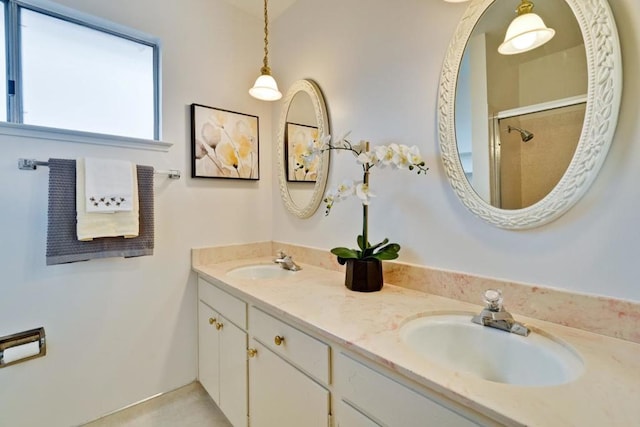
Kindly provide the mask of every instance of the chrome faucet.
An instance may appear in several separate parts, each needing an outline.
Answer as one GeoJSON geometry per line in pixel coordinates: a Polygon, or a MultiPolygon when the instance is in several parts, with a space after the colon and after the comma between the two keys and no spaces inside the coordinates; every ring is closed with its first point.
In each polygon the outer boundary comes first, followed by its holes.
{"type": "Polygon", "coordinates": [[[302,269],[300,266],[295,263],[290,255],[286,255],[283,251],[279,250],[277,256],[278,257],[274,259],[274,263],[278,264],[284,269],[292,271],[298,271],[302,269]]]}
{"type": "Polygon", "coordinates": [[[473,317],[472,322],[482,325],[495,328],[523,336],[527,336],[531,330],[521,323],[515,321],[510,313],[505,310],[502,304],[503,300],[501,290],[487,289],[484,294],[485,307],[480,314],[473,317]]]}

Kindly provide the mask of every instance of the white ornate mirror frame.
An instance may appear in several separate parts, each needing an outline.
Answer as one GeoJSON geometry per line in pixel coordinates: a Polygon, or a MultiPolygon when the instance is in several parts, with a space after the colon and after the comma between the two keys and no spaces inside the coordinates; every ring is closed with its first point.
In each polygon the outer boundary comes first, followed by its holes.
{"type": "Polygon", "coordinates": [[[455,129],[455,101],[458,72],[466,44],[475,26],[485,11],[496,0],[473,0],[459,23],[449,47],[442,69],[440,85],[438,111],[439,141],[444,168],[455,192],[465,206],[473,213],[493,225],[507,229],[526,229],[539,226],[558,218],[574,205],[585,193],[594,180],[605,159],[615,131],[622,89],[622,66],[619,42],[613,15],[606,0],[566,0],[579,24],[584,39],[588,69],[587,107],[581,136],[572,160],[560,181],[550,193],[538,202],[523,209],[507,210],[494,207],[478,196],[467,180],[459,158],[455,129]]]}
{"type": "Polygon", "coordinates": [[[317,176],[310,199],[305,206],[298,206],[291,196],[288,185],[286,173],[285,144],[285,137],[287,116],[295,95],[301,92],[307,93],[313,105],[319,137],[330,134],[329,120],[323,95],[316,83],[308,79],[295,81],[285,95],[282,109],[278,125],[278,143],[277,147],[278,165],[278,174],[281,197],[286,208],[293,214],[302,219],[312,216],[317,210],[324,197],[324,192],[326,187],[330,156],[329,151],[323,152],[317,176]]]}

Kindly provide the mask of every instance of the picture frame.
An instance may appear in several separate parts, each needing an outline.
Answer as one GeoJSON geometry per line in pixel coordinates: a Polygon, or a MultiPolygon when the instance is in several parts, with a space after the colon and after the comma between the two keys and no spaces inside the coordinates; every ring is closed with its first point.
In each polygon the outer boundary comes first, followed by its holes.
{"type": "Polygon", "coordinates": [[[193,103],[190,107],[191,115],[191,132],[192,178],[215,178],[253,180],[259,180],[259,120],[258,116],[193,103]]]}
{"type": "Polygon", "coordinates": [[[314,126],[290,122],[285,122],[285,141],[286,176],[288,182],[302,182],[315,183],[318,175],[319,160],[319,156],[309,156],[310,142],[315,148],[319,144],[318,127],[314,126]]]}

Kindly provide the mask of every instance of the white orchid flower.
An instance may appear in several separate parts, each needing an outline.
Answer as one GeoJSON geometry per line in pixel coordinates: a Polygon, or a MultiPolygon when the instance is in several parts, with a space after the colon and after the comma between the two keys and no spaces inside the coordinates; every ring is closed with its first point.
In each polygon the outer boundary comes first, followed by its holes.
{"type": "Polygon", "coordinates": [[[366,152],[361,152],[357,157],[356,162],[357,160],[357,163],[365,165],[369,164],[373,164],[377,163],[377,159],[374,152],[368,152],[364,151],[366,152]]]}
{"type": "Polygon", "coordinates": [[[420,165],[423,161],[422,157],[417,146],[413,145],[408,149],[407,154],[408,159],[411,165],[420,165]]]}
{"type": "MultiPolygon", "coordinates": [[[[350,131],[346,133],[332,144],[330,143],[331,138],[330,135],[326,141],[328,148],[335,148],[344,149],[349,147],[349,142],[348,144],[347,137],[349,136],[350,132],[350,131]]],[[[323,145],[325,141],[323,139],[323,145]]]]}
{"type": "MultiPolygon", "coordinates": [[[[315,156],[308,155],[305,160],[319,160],[319,153],[325,150],[351,151],[356,158],[357,163],[361,164],[365,173],[365,181],[371,169],[375,166],[385,167],[390,166],[395,169],[401,169],[416,170],[419,175],[427,170],[418,148],[414,145],[410,146],[393,143],[375,147],[369,150],[369,141],[361,140],[356,144],[351,143],[348,138],[350,131],[334,142],[331,142],[331,135],[324,135],[317,141],[313,152],[315,156]],[[318,151],[318,144],[322,147],[318,151]]],[[[367,206],[375,195],[370,192],[369,186],[362,181],[355,184],[351,181],[343,181],[335,190],[327,192],[324,200],[327,205],[327,215],[334,202],[341,201],[355,194],[360,199],[363,205],[367,206]]],[[[308,142],[310,148],[312,142],[308,142]]]]}
{"type": "Polygon", "coordinates": [[[324,202],[326,206],[325,215],[328,215],[335,201],[336,196],[336,192],[333,190],[329,190],[325,195],[324,202]]]}
{"type": "Polygon", "coordinates": [[[337,195],[337,191],[335,189],[331,189],[326,192],[324,200],[325,203],[330,204],[332,205],[336,199],[337,195]]]}
{"type": "Polygon", "coordinates": [[[339,200],[343,200],[352,195],[353,195],[355,190],[353,181],[347,180],[345,180],[337,187],[336,192],[337,190],[336,198],[339,200]]]}
{"type": "Polygon", "coordinates": [[[383,167],[388,166],[392,163],[394,156],[394,152],[391,146],[385,146],[377,146],[374,151],[377,162],[379,164],[383,167]]]}
{"type": "Polygon", "coordinates": [[[360,140],[357,144],[352,144],[351,148],[356,156],[356,157],[362,153],[366,152],[367,143],[368,142],[364,140],[360,140]]]}
{"type": "Polygon", "coordinates": [[[411,164],[409,157],[409,148],[405,145],[398,145],[396,149],[394,149],[394,153],[393,164],[396,168],[401,169],[407,169],[411,164]]]}
{"type": "Polygon", "coordinates": [[[356,185],[355,192],[356,196],[360,199],[363,205],[369,205],[370,199],[376,195],[372,193],[371,194],[368,184],[363,183],[359,183],[356,185]]]}
{"type": "Polygon", "coordinates": [[[349,180],[344,180],[336,189],[331,189],[325,193],[325,197],[323,200],[326,205],[325,215],[328,215],[334,203],[341,201],[356,193],[355,192],[355,187],[353,181],[349,180]]]}

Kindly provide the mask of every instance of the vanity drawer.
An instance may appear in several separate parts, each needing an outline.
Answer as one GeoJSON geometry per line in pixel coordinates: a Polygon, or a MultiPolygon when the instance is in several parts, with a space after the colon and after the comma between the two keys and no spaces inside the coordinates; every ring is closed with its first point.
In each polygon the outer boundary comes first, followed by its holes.
{"type": "Polygon", "coordinates": [[[198,280],[198,293],[199,299],[214,309],[227,319],[241,328],[246,330],[247,326],[247,304],[243,301],[222,290],[216,286],[199,277],[198,280]]]}
{"type": "Polygon", "coordinates": [[[468,427],[479,425],[451,410],[359,362],[344,354],[340,353],[336,359],[334,376],[337,390],[343,399],[358,410],[382,424],[391,427],[423,427],[427,426],[468,427]]]}
{"type": "Polygon", "coordinates": [[[325,385],[329,384],[330,370],[329,364],[330,352],[330,347],[326,344],[287,324],[252,306],[249,313],[249,332],[255,339],[295,365],[325,385]],[[282,338],[281,342],[277,337],[282,338]]]}

